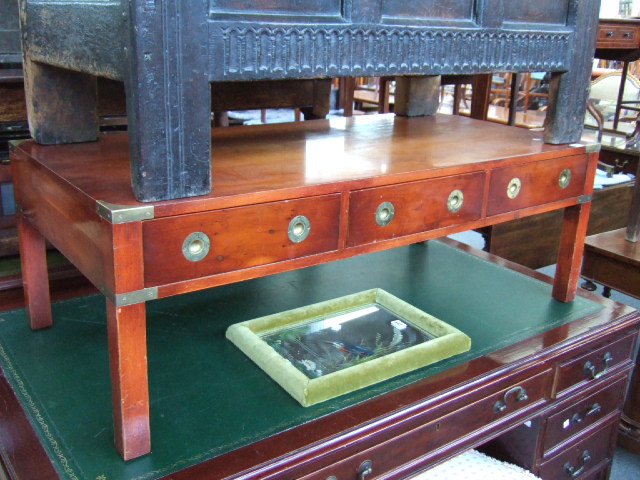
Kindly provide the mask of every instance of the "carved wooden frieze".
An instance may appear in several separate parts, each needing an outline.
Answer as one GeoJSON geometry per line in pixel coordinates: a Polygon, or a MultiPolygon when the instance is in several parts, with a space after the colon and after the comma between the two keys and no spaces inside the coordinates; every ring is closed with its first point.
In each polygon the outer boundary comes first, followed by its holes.
{"type": "Polygon", "coordinates": [[[212,37],[211,76],[213,81],[248,79],[269,79],[296,76],[310,77],[319,76],[423,74],[465,74],[500,71],[561,71],[566,69],[568,48],[572,40],[572,33],[559,31],[544,33],[525,31],[447,30],[443,29],[411,30],[395,27],[373,29],[369,28],[326,26],[322,27],[250,27],[239,25],[227,27],[221,25],[212,37]]]}

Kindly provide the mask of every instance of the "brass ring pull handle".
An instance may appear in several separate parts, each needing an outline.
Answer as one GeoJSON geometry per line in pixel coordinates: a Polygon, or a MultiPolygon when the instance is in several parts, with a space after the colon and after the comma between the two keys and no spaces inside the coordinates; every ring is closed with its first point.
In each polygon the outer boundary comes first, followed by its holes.
{"type": "Polygon", "coordinates": [[[522,186],[522,183],[520,179],[521,178],[515,177],[509,181],[507,188],[507,196],[511,199],[515,199],[519,194],[521,190],[522,186]]]}
{"type": "Polygon", "coordinates": [[[561,189],[564,189],[570,184],[572,175],[571,170],[567,168],[564,168],[560,174],[558,179],[558,183],[561,189]]]}
{"type": "Polygon", "coordinates": [[[373,470],[373,466],[372,461],[368,460],[364,460],[358,469],[358,473],[359,477],[360,480],[365,480],[368,475],[372,474],[373,470]]]}
{"type": "Polygon", "coordinates": [[[210,247],[210,239],[204,232],[193,232],[185,238],[182,247],[182,252],[186,259],[192,262],[196,262],[202,260],[209,253],[210,247]]]}
{"type": "Polygon", "coordinates": [[[584,472],[586,468],[586,464],[591,458],[588,450],[584,450],[581,457],[582,465],[578,468],[570,464],[569,462],[565,463],[564,468],[565,473],[571,476],[571,478],[576,478],[584,472]]]}
{"type": "Polygon", "coordinates": [[[520,386],[515,386],[507,391],[504,395],[503,399],[496,402],[493,408],[494,413],[501,413],[507,410],[508,397],[513,393],[516,397],[516,401],[520,402],[528,400],[528,396],[525,389],[520,386]]]}
{"type": "Polygon", "coordinates": [[[306,216],[302,215],[298,215],[291,220],[289,224],[288,231],[288,236],[291,241],[295,243],[299,243],[306,239],[310,232],[310,221],[306,216]]]}
{"type": "Polygon", "coordinates": [[[385,201],[378,206],[375,214],[376,222],[379,226],[385,226],[389,224],[393,219],[395,215],[395,207],[391,202],[385,201]]]}
{"type": "Polygon", "coordinates": [[[608,352],[606,352],[603,359],[605,365],[603,370],[597,373],[595,371],[595,365],[591,361],[587,361],[584,366],[584,371],[590,378],[595,380],[600,378],[606,374],[610,366],[610,364],[613,360],[613,356],[608,352]]]}
{"type": "Polygon", "coordinates": [[[596,402],[591,406],[587,412],[583,414],[579,413],[574,414],[571,419],[571,423],[575,425],[581,423],[585,418],[598,413],[603,409],[600,404],[596,402]]]}
{"type": "Polygon", "coordinates": [[[458,212],[461,208],[464,202],[464,195],[462,191],[457,189],[451,192],[448,198],[447,203],[447,207],[450,212],[454,213],[458,212]]]}

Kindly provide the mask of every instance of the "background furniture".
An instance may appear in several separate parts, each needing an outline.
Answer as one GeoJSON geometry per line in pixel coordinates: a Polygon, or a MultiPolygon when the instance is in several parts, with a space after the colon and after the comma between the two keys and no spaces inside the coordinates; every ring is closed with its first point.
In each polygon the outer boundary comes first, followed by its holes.
{"type": "Polygon", "coordinates": [[[407,76],[396,87],[396,113],[412,116],[433,113],[437,107],[439,74],[468,74],[501,71],[552,71],[551,106],[547,115],[545,142],[568,143],[579,140],[584,116],[597,21],[598,1],[548,0],[543,1],[457,0],[442,6],[438,1],[324,0],[309,4],[291,0],[271,0],[250,5],[244,0],[199,0],[185,4],[176,0],[164,0],[160,5],[143,0],[95,3],[21,0],[25,70],[30,124],[33,137],[42,144],[95,140],[97,133],[95,114],[95,75],[121,80],[126,83],[129,126],[132,132],[130,152],[133,188],[138,201],[151,201],[207,194],[211,190],[210,86],[210,82],[354,76],[407,76]]]}
{"type": "MultiPolygon", "coordinates": [[[[601,19],[599,23],[595,57],[607,60],[619,60],[623,62],[622,74],[613,124],[613,129],[616,130],[619,124],[621,108],[622,109],[629,63],[640,58],[640,20],[636,19],[601,19]]],[[[638,108],[631,105],[627,105],[623,108],[638,108]]]]}

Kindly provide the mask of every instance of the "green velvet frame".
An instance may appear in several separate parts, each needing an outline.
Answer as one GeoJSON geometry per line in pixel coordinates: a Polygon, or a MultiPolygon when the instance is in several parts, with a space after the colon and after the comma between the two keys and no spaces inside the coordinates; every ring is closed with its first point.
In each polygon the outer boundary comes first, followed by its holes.
{"type": "Polygon", "coordinates": [[[422,311],[381,289],[377,288],[342,297],[232,325],[226,330],[226,337],[233,343],[303,406],[310,406],[436,362],[469,350],[471,346],[471,339],[461,331],[422,311]],[[366,305],[373,303],[378,303],[432,334],[435,339],[313,379],[307,377],[257,335],[261,333],[295,323],[366,305]]]}

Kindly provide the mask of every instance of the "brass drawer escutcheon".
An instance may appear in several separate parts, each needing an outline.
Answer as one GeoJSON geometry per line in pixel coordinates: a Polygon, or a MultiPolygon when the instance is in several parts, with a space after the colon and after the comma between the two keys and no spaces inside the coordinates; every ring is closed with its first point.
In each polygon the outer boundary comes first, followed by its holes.
{"type": "Polygon", "coordinates": [[[385,201],[379,205],[377,209],[375,214],[376,222],[379,226],[385,226],[389,224],[393,219],[395,215],[395,209],[394,205],[390,202],[385,201]]]}
{"type": "Polygon", "coordinates": [[[464,195],[462,191],[457,189],[451,192],[448,198],[447,203],[447,207],[450,212],[454,213],[458,212],[461,208],[464,202],[464,195]]]}
{"type": "Polygon", "coordinates": [[[520,192],[522,187],[522,183],[520,179],[521,178],[515,177],[510,180],[510,181],[507,187],[507,195],[510,199],[514,199],[518,196],[520,192]]]}
{"type": "Polygon", "coordinates": [[[291,241],[295,243],[299,243],[305,240],[308,236],[310,232],[310,221],[306,216],[302,215],[298,215],[291,220],[289,224],[288,231],[288,236],[291,241]]]}
{"type": "Polygon", "coordinates": [[[210,239],[204,232],[194,232],[187,236],[183,243],[182,250],[186,259],[192,262],[196,262],[205,258],[209,252],[210,248],[210,239]]]}
{"type": "Polygon", "coordinates": [[[564,168],[560,174],[558,181],[559,186],[563,189],[564,189],[570,184],[572,175],[571,170],[567,168],[564,168]]]}

